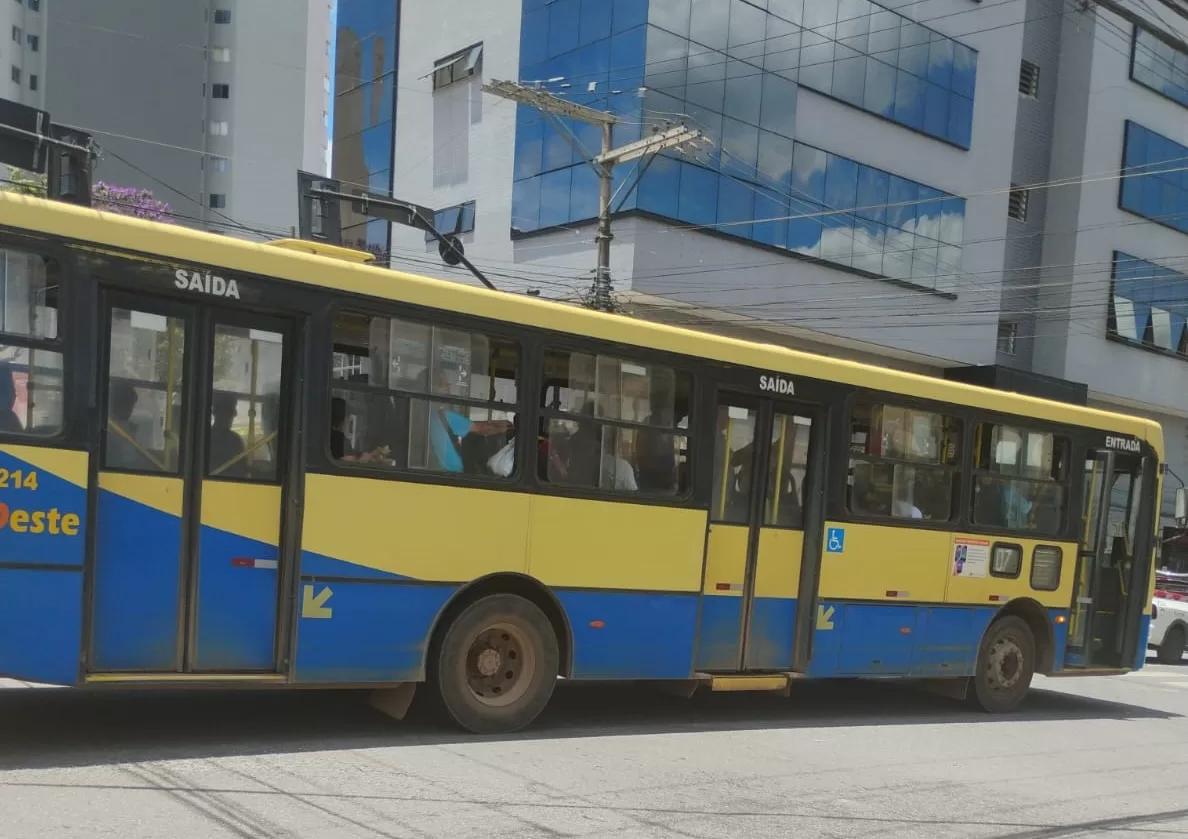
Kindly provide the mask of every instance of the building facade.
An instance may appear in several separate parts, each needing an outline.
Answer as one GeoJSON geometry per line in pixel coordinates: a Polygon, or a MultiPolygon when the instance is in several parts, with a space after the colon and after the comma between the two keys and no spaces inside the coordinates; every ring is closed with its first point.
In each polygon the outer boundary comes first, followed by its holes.
{"type": "MultiPolygon", "coordinates": [[[[401,0],[338,0],[333,92],[334,96],[333,142],[331,174],[350,188],[362,188],[386,194],[392,189],[392,166],[395,137],[394,119],[397,89],[397,52],[401,0]]],[[[343,242],[386,258],[390,246],[390,225],[380,220],[370,220],[343,207],[343,242]]]]}
{"type": "Polygon", "coordinates": [[[297,224],[296,170],[324,172],[329,136],[331,0],[212,0],[208,2],[147,4],[133,0],[41,0],[50,59],[45,66],[45,107],[55,122],[90,131],[102,150],[95,179],[148,189],[172,207],[176,221],[232,235],[254,238],[290,234],[297,224]]]}
{"type": "MultiPolygon", "coordinates": [[[[1089,404],[1151,415],[1164,425],[1173,472],[1188,481],[1188,325],[1188,198],[1188,184],[1173,161],[1188,157],[1188,14],[1175,0],[1072,3],[1062,0],[711,0],[451,0],[443,4],[404,4],[400,24],[393,194],[436,209],[438,225],[459,233],[470,257],[502,288],[576,300],[588,293],[593,275],[597,176],[584,159],[599,146],[598,131],[481,92],[487,80],[515,80],[617,115],[616,146],[678,122],[700,130],[708,140],[616,169],[611,269],[620,302],[639,314],[942,376],[977,367],[1077,383],[1089,404]]],[[[442,265],[422,233],[399,226],[392,231],[392,257],[412,270],[469,282],[466,274],[442,265]]],[[[1167,522],[1176,478],[1168,477],[1167,522]]]]}
{"type": "Polygon", "coordinates": [[[45,100],[44,75],[46,51],[44,0],[14,0],[0,5],[0,64],[7,65],[0,77],[0,97],[33,107],[42,108],[45,100]]]}

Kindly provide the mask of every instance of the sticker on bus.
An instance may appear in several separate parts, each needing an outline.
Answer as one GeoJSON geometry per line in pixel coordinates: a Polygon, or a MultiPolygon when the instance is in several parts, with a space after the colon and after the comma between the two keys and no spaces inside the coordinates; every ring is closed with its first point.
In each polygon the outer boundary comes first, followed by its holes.
{"type": "Polygon", "coordinates": [[[989,564],[990,542],[986,540],[961,538],[954,540],[953,561],[953,576],[982,578],[987,576],[989,564]]]}
{"type": "Polygon", "coordinates": [[[840,553],[844,552],[845,533],[844,528],[827,528],[826,551],[832,553],[840,553]]]}

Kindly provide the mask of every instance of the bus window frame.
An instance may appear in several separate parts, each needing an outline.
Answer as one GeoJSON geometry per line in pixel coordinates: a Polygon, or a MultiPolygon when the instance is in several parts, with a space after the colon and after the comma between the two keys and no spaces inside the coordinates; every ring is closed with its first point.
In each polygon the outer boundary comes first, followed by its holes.
{"type": "Polygon", "coordinates": [[[467,317],[434,318],[437,310],[421,307],[404,308],[397,305],[368,305],[374,298],[362,297],[356,306],[356,296],[347,297],[339,295],[314,318],[321,318],[323,326],[321,334],[315,336],[313,353],[324,369],[318,378],[323,382],[322,408],[316,409],[318,446],[323,462],[316,471],[377,479],[501,490],[517,489],[524,483],[524,398],[528,344],[523,336],[514,336],[506,330],[485,328],[487,323],[508,323],[467,317]],[[512,475],[505,478],[408,467],[407,463],[402,466],[386,466],[338,460],[330,450],[330,422],[331,402],[337,389],[376,395],[395,395],[407,400],[418,399],[433,404],[447,403],[490,409],[494,406],[505,406],[520,422],[520,429],[515,438],[516,464],[512,475]],[[338,317],[345,314],[373,318],[397,319],[431,328],[437,327],[507,341],[515,345],[519,354],[516,402],[500,403],[463,397],[449,397],[335,379],[333,375],[334,325],[338,317]]]}
{"type": "MultiPolygon", "coordinates": [[[[853,523],[936,531],[963,532],[965,522],[964,509],[969,483],[964,479],[971,452],[968,429],[970,421],[968,406],[942,402],[890,392],[853,388],[846,396],[838,416],[833,454],[837,463],[836,491],[830,513],[831,518],[853,523]],[[959,420],[962,424],[962,435],[960,451],[955,465],[944,467],[951,474],[956,473],[959,479],[955,491],[950,495],[951,513],[947,520],[935,520],[873,515],[853,511],[847,497],[853,412],[856,403],[867,403],[873,406],[884,405],[922,411],[959,420]]],[[[938,464],[920,464],[927,467],[937,468],[938,464]]],[[[899,462],[883,458],[883,462],[899,462]]]]}
{"type": "MultiPolygon", "coordinates": [[[[27,432],[0,432],[0,443],[10,442],[15,445],[45,446],[62,448],[64,442],[87,448],[88,441],[77,434],[79,419],[86,412],[78,410],[77,382],[82,381],[74,367],[75,359],[88,357],[87,353],[78,352],[79,345],[90,338],[90,330],[75,322],[79,311],[73,299],[83,286],[78,280],[78,269],[71,250],[61,238],[4,228],[0,230],[0,249],[24,251],[55,262],[60,276],[57,337],[51,338],[35,338],[14,333],[0,332],[0,344],[34,350],[58,353],[62,358],[62,375],[61,388],[62,414],[58,428],[51,434],[35,434],[27,432]]],[[[92,359],[89,375],[92,380],[98,375],[92,359]]]]}
{"type": "MultiPolygon", "coordinates": [[[[669,367],[676,378],[685,373],[690,379],[688,427],[683,429],[647,425],[630,421],[592,417],[583,419],[607,426],[636,430],[652,430],[686,437],[687,485],[684,492],[665,494],[640,490],[634,492],[553,482],[541,479],[539,475],[539,448],[535,445],[530,446],[531,467],[528,478],[535,492],[563,497],[673,507],[703,506],[696,503],[699,457],[697,452],[699,420],[698,415],[702,407],[701,397],[711,376],[707,365],[688,363],[687,357],[668,354],[645,347],[550,331],[535,330],[539,337],[533,362],[534,382],[532,405],[531,428],[539,432],[540,422],[555,419],[577,421],[583,420],[579,415],[548,409],[541,404],[545,355],[550,351],[609,357],[621,361],[634,361],[644,365],[669,367]]],[[[534,434],[532,442],[539,438],[534,434]]]]}
{"type": "Polygon", "coordinates": [[[1063,503],[1060,512],[1061,524],[1055,533],[995,526],[975,523],[973,513],[974,486],[979,477],[1012,478],[989,470],[976,467],[976,454],[971,436],[969,472],[968,477],[969,495],[963,513],[972,532],[1040,542],[1056,542],[1064,539],[1075,517],[1070,515],[1073,486],[1073,464],[1078,461],[1075,433],[1090,430],[1084,426],[1056,426],[1038,421],[1029,422],[1034,418],[1020,416],[1000,421],[995,419],[977,418],[973,425],[1008,426],[1027,432],[1051,433],[1056,443],[1064,441],[1066,461],[1063,479],[1059,481],[1044,481],[1040,479],[1018,478],[1034,484],[1055,483],[1063,490],[1063,503]]]}

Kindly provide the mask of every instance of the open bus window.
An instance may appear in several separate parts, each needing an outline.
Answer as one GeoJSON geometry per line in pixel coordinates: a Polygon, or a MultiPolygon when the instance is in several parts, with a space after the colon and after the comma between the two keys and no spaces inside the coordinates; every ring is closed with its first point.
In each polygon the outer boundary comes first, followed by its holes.
{"type": "Polygon", "coordinates": [[[1066,495],[1068,441],[1051,433],[997,424],[979,423],[975,433],[972,520],[975,525],[1049,535],[1059,534],[1064,521],[1066,495]]]}
{"type": "Polygon", "coordinates": [[[518,398],[519,348],[515,342],[478,333],[400,320],[345,312],[335,319],[333,374],[335,382],[331,407],[331,455],[337,460],[389,467],[504,478],[515,474],[516,402],[518,398]]]}
{"type": "Polygon", "coordinates": [[[690,406],[691,376],[664,366],[623,359],[550,349],[545,353],[542,401],[544,412],[538,446],[540,479],[553,483],[623,492],[640,492],[670,496],[683,494],[688,486],[688,422],[690,406]]]}
{"type": "Polygon", "coordinates": [[[183,401],[185,328],[183,320],[153,313],[114,308],[112,312],[104,467],[141,472],[176,473],[185,412],[183,401]]]}
{"type": "Polygon", "coordinates": [[[60,273],[56,261],[26,251],[13,249],[0,249],[0,289],[3,295],[0,310],[0,332],[10,335],[41,339],[58,339],[58,302],[60,286],[60,273]]]}
{"type": "Polygon", "coordinates": [[[851,415],[851,453],[848,498],[850,511],[861,515],[948,522],[953,515],[959,477],[957,468],[960,463],[962,424],[959,419],[913,408],[857,403],[851,415]]]}
{"type": "Polygon", "coordinates": [[[24,347],[0,344],[0,432],[20,434],[53,435],[61,429],[63,416],[63,358],[61,353],[24,347]]]}

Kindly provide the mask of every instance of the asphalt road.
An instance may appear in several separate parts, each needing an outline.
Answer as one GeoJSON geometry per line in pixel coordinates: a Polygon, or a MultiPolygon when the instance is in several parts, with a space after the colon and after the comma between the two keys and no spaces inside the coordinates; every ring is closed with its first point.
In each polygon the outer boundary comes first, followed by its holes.
{"type": "Polygon", "coordinates": [[[16,687],[0,691],[0,839],[72,837],[135,839],[482,837],[812,837],[998,837],[1188,837],[1188,660],[1181,667],[1152,666],[1123,678],[1042,680],[1022,710],[1011,717],[991,717],[888,683],[801,684],[791,699],[745,695],[705,696],[686,701],[624,687],[566,688],[531,732],[505,739],[475,739],[426,722],[393,723],[365,706],[359,694],[311,692],[272,693],[100,694],[16,687]]]}

